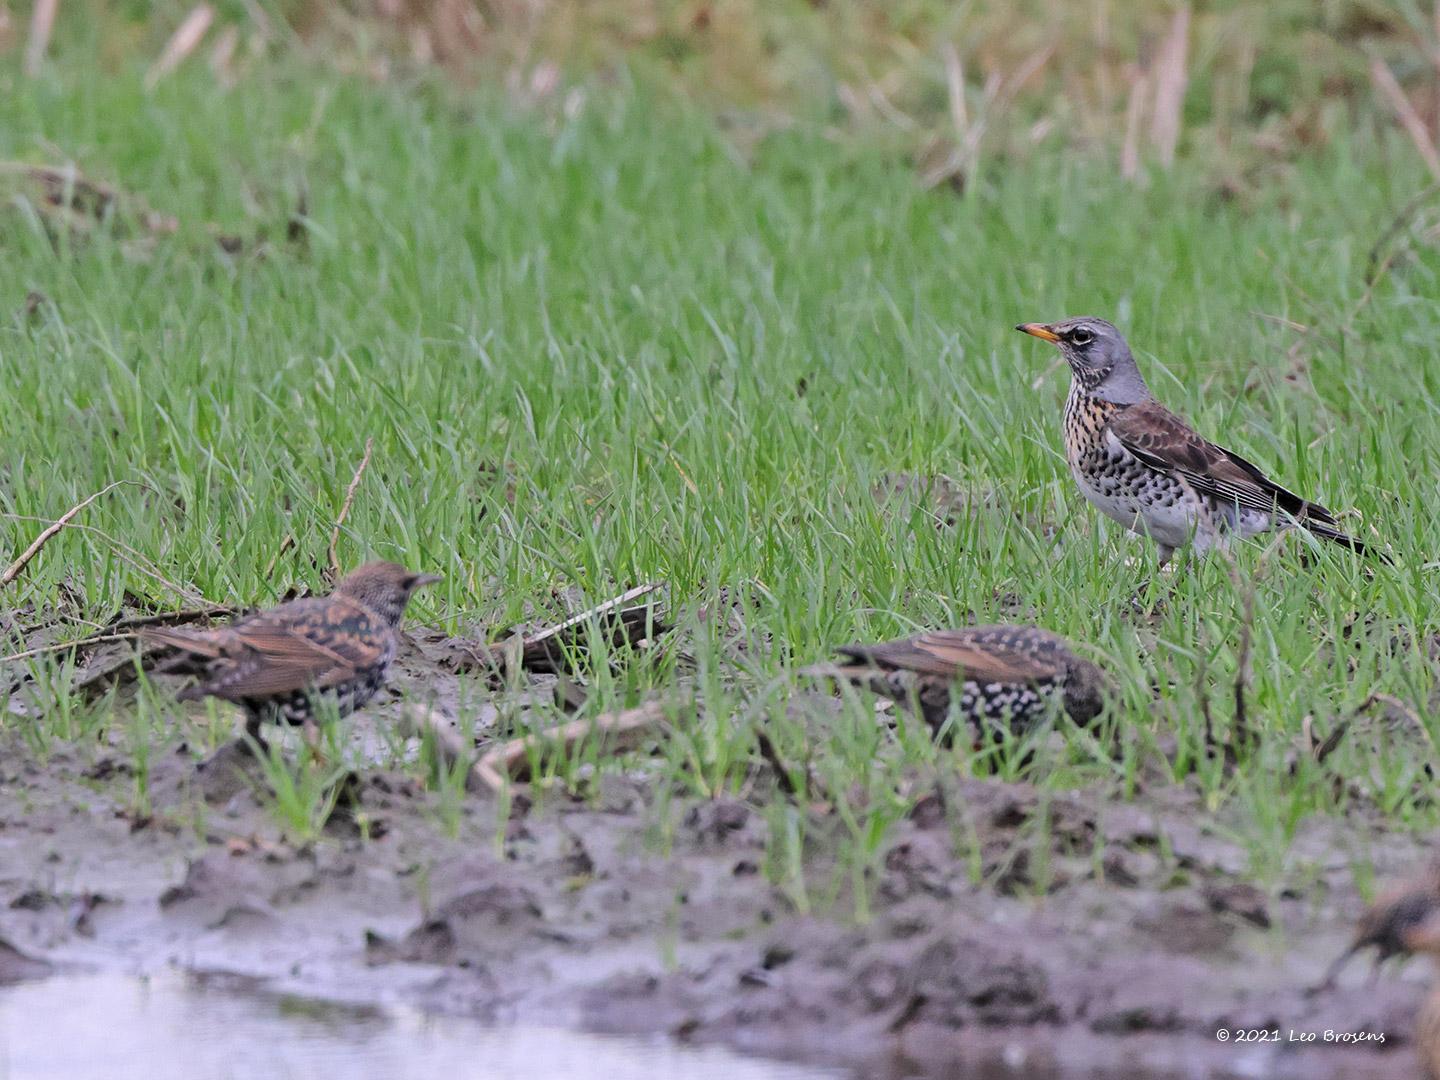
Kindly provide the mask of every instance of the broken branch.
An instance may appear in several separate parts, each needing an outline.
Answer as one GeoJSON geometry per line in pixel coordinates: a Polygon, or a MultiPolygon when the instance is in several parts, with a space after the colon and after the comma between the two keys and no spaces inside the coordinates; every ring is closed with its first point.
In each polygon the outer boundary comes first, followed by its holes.
{"type": "Polygon", "coordinates": [[[33,543],[0,575],[0,588],[11,584],[47,543],[87,507],[92,503],[115,488],[130,481],[115,481],[77,504],[40,533],[33,543]]]}
{"type": "Polygon", "coordinates": [[[15,662],[40,656],[85,647],[91,645],[136,639],[138,634],[131,632],[91,635],[91,636],[34,648],[0,657],[0,664],[15,662]]]}
{"type": "Polygon", "coordinates": [[[332,531],[328,552],[330,570],[333,578],[338,578],[340,574],[338,555],[338,544],[342,528],[351,510],[357,490],[370,460],[373,448],[373,437],[367,439],[362,458],[346,491],[342,506],[332,531]]]}
{"type": "Polygon", "coordinates": [[[637,746],[649,731],[664,722],[666,715],[665,702],[654,701],[633,709],[570,722],[556,727],[511,740],[485,753],[474,766],[474,775],[494,792],[499,792],[512,783],[525,780],[529,776],[533,751],[551,745],[567,755],[589,735],[598,734],[607,737],[607,750],[611,753],[622,753],[637,746]]]}
{"type": "Polygon", "coordinates": [[[648,583],[630,589],[615,597],[523,639],[525,652],[541,649],[548,642],[577,627],[610,614],[640,598],[653,594],[664,586],[660,583],[648,583]]]}

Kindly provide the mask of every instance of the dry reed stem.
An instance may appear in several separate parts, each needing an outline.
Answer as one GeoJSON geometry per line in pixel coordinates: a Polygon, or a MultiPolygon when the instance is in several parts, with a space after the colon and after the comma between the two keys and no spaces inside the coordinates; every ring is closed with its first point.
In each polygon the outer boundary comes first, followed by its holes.
{"type": "Polygon", "coordinates": [[[33,78],[38,75],[48,49],[49,41],[52,33],[58,7],[58,0],[35,0],[31,19],[24,64],[25,75],[33,78]]]}
{"type": "Polygon", "coordinates": [[[146,74],[145,85],[147,89],[153,89],[161,79],[174,71],[198,46],[214,20],[215,10],[208,4],[202,3],[193,8],[172,35],[159,57],[146,74]]]}
{"type": "Polygon", "coordinates": [[[1151,138],[1161,165],[1168,169],[1173,165],[1182,125],[1182,113],[1188,80],[1187,61],[1190,9],[1187,4],[1176,10],[1167,36],[1161,47],[1156,66],[1154,110],[1151,120],[1151,138]]]}
{"type": "Polygon", "coordinates": [[[1387,100],[1435,179],[1440,180],[1440,154],[1424,122],[1384,61],[1377,56],[1371,60],[1371,78],[1376,87],[1387,100]]]}

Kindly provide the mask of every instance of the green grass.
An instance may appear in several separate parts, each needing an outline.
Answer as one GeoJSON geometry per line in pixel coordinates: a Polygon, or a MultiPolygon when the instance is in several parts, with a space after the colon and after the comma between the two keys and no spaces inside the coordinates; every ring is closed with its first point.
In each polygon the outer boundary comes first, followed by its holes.
{"type": "MultiPolygon", "coordinates": [[[[597,602],[641,581],[667,581],[704,713],[666,738],[658,766],[673,794],[739,791],[754,760],[751,725],[770,724],[778,747],[846,796],[829,832],[862,870],[908,802],[901,779],[915,762],[987,770],[993,765],[878,730],[859,698],[818,739],[784,711],[796,667],[845,642],[999,617],[1038,621],[1093,649],[1126,688],[1117,724],[1129,747],[1116,762],[1079,736],[1066,756],[1044,755],[1025,775],[1056,788],[1097,783],[1133,795],[1141,747],[1174,736],[1177,784],[1193,767],[1209,803],[1273,873],[1300,822],[1369,805],[1336,796],[1324,770],[1283,767],[1307,714],[1325,730],[1374,690],[1408,701],[1431,729],[1433,553],[1440,551],[1434,467],[1440,443],[1438,256],[1415,241],[1362,307],[1366,253],[1397,207],[1426,182],[1407,143],[1362,133],[1304,161],[1244,206],[1212,198],[1186,168],[1143,191],[1120,183],[1111,166],[1062,149],[986,174],[966,198],[919,191],[907,162],[799,127],[767,136],[744,164],[711,119],[628,88],[594,92],[570,115],[422,85],[386,89],[279,65],[224,94],[202,72],[143,91],[136,71],[95,78],[79,61],[23,83],[10,56],[0,75],[0,157],[52,161],[60,153],[181,220],[181,231],[142,252],[120,227],[54,241],[23,206],[7,205],[0,234],[0,536],[12,552],[85,495],[126,479],[48,546],[2,598],[17,625],[61,616],[79,637],[134,597],[162,609],[192,602],[140,566],[213,601],[272,602],[294,584],[320,588],[328,535],[367,437],[376,447],[340,544],[343,563],[381,555],[447,576],[412,605],[412,621],[500,631],[521,618],[559,614],[551,590],[572,585],[597,602]],[[1129,602],[1155,555],[1084,506],[1058,457],[1063,371],[1032,388],[1055,354],[1011,327],[1079,312],[1109,316],[1124,328],[1161,399],[1298,489],[1338,509],[1356,507],[1398,557],[1391,570],[1292,539],[1260,563],[1260,544],[1237,552],[1240,577],[1255,579],[1254,674],[1248,702],[1262,742],[1232,775],[1202,755],[1202,687],[1220,728],[1229,724],[1243,600],[1220,559],[1177,574],[1169,604],[1144,617],[1129,602]],[[951,526],[871,489],[896,472],[950,477],[971,501],[951,526]],[[226,256],[206,236],[208,228],[270,239],[262,255],[226,256]],[[286,244],[284,224],[302,186],[309,196],[308,247],[286,244]],[[694,614],[723,593],[743,612],[743,630],[694,614]],[[31,320],[11,316],[31,290],[48,298],[31,320]]],[[[1348,739],[1332,759],[1399,828],[1435,825],[1418,736],[1402,732],[1348,739]]],[[[680,677],[674,651],[594,675],[590,710],[621,705],[680,677]]],[[[798,877],[796,848],[812,826],[776,794],[772,869],[803,904],[825,899],[798,877]]],[[[138,730],[131,717],[62,713],[20,723],[31,746],[102,726],[120,746],[138,730]]]]}

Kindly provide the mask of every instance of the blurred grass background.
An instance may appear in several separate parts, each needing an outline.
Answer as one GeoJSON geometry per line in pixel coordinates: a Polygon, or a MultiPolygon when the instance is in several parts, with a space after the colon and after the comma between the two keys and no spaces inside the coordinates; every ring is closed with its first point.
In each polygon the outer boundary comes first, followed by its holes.
{"type": "Polygon", "coordinates": [[[145,60],[155,81],[181,63],[207,66],[228,85],[280,54],[380,82],[407,82],[439,68],[461,85],[494,84],[519,101],[543,98],[586,83],[638,80],[707,107],[747,133],[795,123],[818,125],[834,137],[861,137],[916,156],[928,180],[966,178],[987,161],[1064,148],[1106,158],[1133,176],[1178,154],[1231,194],[1246,192],[1267,169],[1363,125],[1404,123],[1416,139],[1440,124],[1440,13],[1418,0],[1233,0],[1191,5],[1165,0],[605,0],[235,0],[212,4],[45,0],[0,11],[0,46],[27,51],[27,68],[40,73],[45,57],[85,56],[112,72],[145,60]]]}

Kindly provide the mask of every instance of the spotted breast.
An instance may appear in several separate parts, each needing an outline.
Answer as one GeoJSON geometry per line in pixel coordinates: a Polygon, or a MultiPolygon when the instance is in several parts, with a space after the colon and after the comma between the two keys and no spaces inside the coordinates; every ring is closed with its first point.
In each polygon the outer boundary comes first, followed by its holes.
{"type": "Polygon", "coordinates": [[[1125,407],[1089,395],[1077,380],[1072,386],[1064,414],[1064,440],[1068,465],[1085,498],[1104,514],[1134,532],[1149,536],[1168,549],[1179,547],[1204,525],[1209,513],[1204,501],[1180,477],[1149,467],[1130,452],[1110,430],[1110,420],[1125,407]]]}

